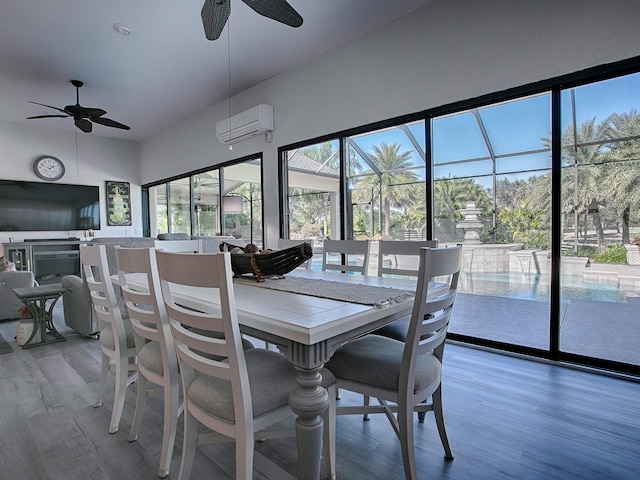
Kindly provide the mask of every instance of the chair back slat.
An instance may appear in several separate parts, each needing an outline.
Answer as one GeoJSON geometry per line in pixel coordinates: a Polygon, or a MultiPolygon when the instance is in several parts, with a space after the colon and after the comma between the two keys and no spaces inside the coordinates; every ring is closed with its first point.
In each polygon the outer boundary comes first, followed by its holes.
{"type": "Polygon", "coordinates": [[[323,246],[323,271],[338,271],[346,273],[358,273],[366,275],[369,266],[370,244],[369,240],[325,240],[323,246]],[[332,254],[338,254],[338,264],[332,257],[330,262],[329,256],[332,254]]]}
{"type": "Polygon", "coordinates": [[[244,412],[252,412],[251,399],[248,376],[237,316],[232,280],[231,258],[228,252],[216,254],[173,253],[157,250],[156,254],[162,294],[169,318],[172,332],[175,341],[183,377],[184,388],[186,392],[196,372],[231,381],[235,405],[244,405],[243,412],[235,412],[236,423],[244,412]],[[219,302],[219,311],[207,311],[203,308],[197,308],[195,303],[185,306],[183,300],[186,287],[198,287],[203,295],[208,295],[219,302]]]}
{"type": "Polygon", "coordinates": [[[116,351],[125,351],[127,347],[126,342],[126,335],[123,321],[111,280],[106,255],[105,245],[80,245],[80,259],[84,276],[89,292],[93,307],[99,322],[100,330],[103,334],[99,337],[102,343],[104,336],[104,332],[109,329],[113,330],[113,335],[116,351]]]}
{"type": "Polygon", "coordinates": [[[436,248],[438,244],[437,240],[422,241],[396,240],[380,240],[378,243],[378,276],[389,275],[408,276],[417,277],[419,273],[419,254],[422,247],[436,248]]]}
{"type": "Polygon", "coordinates": [[[412,395],[415,378],[417,356],[434,353],[440,360],[457,291],[457,285],[461,262],[461,245],[450,248],[420,248],[420,273],[418,280],[411,319],[406,339],[400,375],[401,379],[400,384],[407,386],[406,396],[412,395]],[[446,282],[444,286],[445,291],[430,299],[430,288],[443,288],[442,284],[433,285],[434,277],[443,277],[446,282]]]}
{"type": "Polygon", "coordinates": [[[173,353],[175,349],[171,335],[168,318],[161,295],[154,248],[123,248],[116,245],[115,250],[119,282],[125,303],[134,332],[137,350],[141,349],[147,341],[154,341],[159,343],[164,367],[168,371],[177,360],[173,353]],[[141,288],[131,284],[128,278],[132,274],[143,274],[146,282],[146,288],[141,288]]]}
{"type": "Polygon", "coordinates": [[[155,249],[171,252],[194,253],[203,253],[202,239],[189,239],[187,240],[155,240],[154,245],[155,249]]]}

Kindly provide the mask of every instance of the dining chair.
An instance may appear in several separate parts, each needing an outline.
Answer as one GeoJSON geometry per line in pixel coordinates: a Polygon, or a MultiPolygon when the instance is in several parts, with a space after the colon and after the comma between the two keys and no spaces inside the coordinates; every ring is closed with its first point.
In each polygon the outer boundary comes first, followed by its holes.
{"type": "MultiPolygon", "coordinates": [[[[254,443],[256,438],[264,439],[281,436],[283,432],[268,432],[264,429],[293,415],[288,403],[289,394],[297,388],[295,367],[282,354],[259,348],[243,351],[235,303],[230,254],[179,254],[157,250],[156,255],[161,289],[177,351],[185,401],[183,451],[178,479],[187,480],[190,476],[197,443],[235,439],[236,479],[251,479],[253,472],[254,443]],[[200,423],[213,432],[209,435],[197,432],[200,423]],[[216,300],[208,304],[207,299],[216,300]]],[[[331,404],[323,418],[325,423],[324,454],[329,474],[335,477],[335,404],[331,404]]],[[[322,385],[329,390],[330,403],[335,395],[335,378],[324,368],[321,372],[323,378],[322,385]]]]}
{"type": "Polygon", "coordinates": [[[202,253],[203,250],[202,239],[186,239],[184,240],[155,240],[154,245],[155,249],[173,252],[198,253],[202,253]]]}
{"type": "Polygon", "coordinates": [[[377,275],[380,277],[387,275],[417,277],[419,273],[419,255],[421,247],[437,248],[438,244],[437,240],[425,240],[421,241],[403,240],[380,240],[378,243],[378,262],[377,275]]]}
{"type": "Polygon", "coordinates": [[[336,376],[338,388],[377,398],[379,405],[358,405],[337,407],[337,415],[385,413],[400,441],[405,477],[409,480],[417,479],[414,442],[413,411],[433,411],[446,459],[452,459],[453,455],[447,438],[443,416],[441,382],[443,351],[450,318],[456,295],[461,258],[461,246],[449,248],[423,248],[420,252],[419,275],[408,334],[404,342],[377,335],[367,335],[339,347],[326,366],[336,376]],[[437,276],[438,284],[447,283],[446,291],[433,298],[428,298],[429,283],[437,276]],[[432,402],[424,404],[424,399],[430,397],[432,402]]]}
{"type": "MultiPolygon", "coordinates": [[[[278,244],[277,248],[280,250],[291,247],[300,245],[304,243],[312,244],[312,240],[297,240],[278,238],[278,244]]],[[[312,258],[309,259],[297,267],[297,268],[310,270],[312,266],[312,258]]]]}
{"type": "Polygon", "coordinates": [[[326,239],[323,244],[323,256],[322,271],[337,271],[345,273],[358,273],[366,276],[369,265],[370,243],[368,240],[330,240],[326,239]],[[336,263],[336,253],[338,260],[336,263]]]}
{"type": "MultiPolygon", "coordinates": [[[[419,273],[419,263],[420,249],[424,247],[433,248],[437,248],[438,244],[437,240],[411,241],[389,241],[379,240],[378,268],[378,277],[389,275],[407,277],[418,277],[419,273]]],[[[373,333],[385,336],[402,341],[405,339],[410,321],[410,316],[403,318],[382,327],[373,333]]]]}
{"type": "Polygon", "coordinates": [[[169,473],[177,426],[177,420],[183,408],[183,404],[180,400],[180,386],[178,361],[165,307],[161,293],[154,248],[127,248],[115,247],[118,280],[133,330],[138,361],[138,370],[137,395],[134,416],[128,440],[131,442],[137,440],[144,412],[147,396],[162,394],[164,400],[163,419],[163,433],[158,472],[158,478],[165,478],[169,473]],[[148,287],[144,289],[132,285],[127,274],[142,274],[148,287]],[[161,389],[149,389],[149,382],[162,387],[161,389]]]}
{"type": "Polygon", "coordinates": [[[115,376],[114,404],[109,427],[109,433],[117,433],[123,410],[127,386],[137,379],[137,355],[133,331],[130,320],[122,315],[115,294],[107,262],[105,245],[80,245],[80,259],[84,278],[89,291],[90,299],[97,317],[100,330],[99,336],[102,354],[100,383],[96,400],[94,407],[101,406],[107,383],[108,375],[113,365],[115,376]]]}

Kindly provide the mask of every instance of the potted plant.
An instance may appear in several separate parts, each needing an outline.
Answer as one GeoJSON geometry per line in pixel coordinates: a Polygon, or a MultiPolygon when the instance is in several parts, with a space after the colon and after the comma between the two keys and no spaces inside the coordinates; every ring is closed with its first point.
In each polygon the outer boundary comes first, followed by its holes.
{"type": "Polygon", "coordinates": [[[630,244],[626,244],[625,246],[627,253],[627,263],[632,266],[640,266],[640,236],[632,239],[630,244]]]}

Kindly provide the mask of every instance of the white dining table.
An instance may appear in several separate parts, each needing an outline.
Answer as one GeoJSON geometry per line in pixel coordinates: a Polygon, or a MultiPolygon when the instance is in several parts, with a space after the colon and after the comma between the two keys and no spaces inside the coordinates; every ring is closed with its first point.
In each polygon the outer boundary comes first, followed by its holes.
{"type": "MultiPolygon", "coordinates": [[[[290,407],[296,415],[296,432],[299,461],[299,474],[301,479],[319,479],[322,450],[322,413],[329,407],[329,398],[326,389],[322,388],[320,370],[339,346],[405,316],[409,315],[413,306],[413,299],[376,306],[254,286],[234,282],[234,292],[238,319],[242,333],[276,345],[296,368],[298,388],[289,395],[290,407]]],[[[383,288],[392,288],[415,292],[416,279],[366,276],[296,269],[286,276],[366,285],[383,288]]],[[[187,306],[195,307],[216,305],[220,301],[213,296],[205,299],[186,288],[180,295],[187,306]]],[[[114,284],[118,282],[117,275],[113,275],[114,284]]],[[[276,283],[278,279],[266,279],[276,283]]],[[[135,284],[135,273],[131,281],[135,284]]]]}

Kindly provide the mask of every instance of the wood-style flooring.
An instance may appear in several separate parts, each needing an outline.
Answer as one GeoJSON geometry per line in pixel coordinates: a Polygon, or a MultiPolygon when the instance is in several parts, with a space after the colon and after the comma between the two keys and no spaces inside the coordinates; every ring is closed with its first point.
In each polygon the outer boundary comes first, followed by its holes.
{"type": "MultiPolygon", "coordinates": [[[[431,414],[424,424],[416,424],[417,471],[420,479],[468,480],[473,479],[634,479],[640,467],[640,384],[624,380],[451,344],[446,346],[443,390],[446,424],[455,459],[446,462],[431,414]]],[[[22,351],[14,342],[16,321],[0,323],[0,329],[15,351],[0,356],[0,480],[90,479],[95,480],[136,480],[156,478],[162,427],[162,398],[149,398],[138,442],[126,441],[134,411],[135,385],[130,386],[119,432],[110,436],[107,432],[113,397],[113,379],[103,407],[93,408],[100,373],[98,341],[75,335],[59,321],[55,322],[68,337],[68,341],[22,351]]],[[[338,479],[404,479],[399,444],[385,418],[378,415],[366,423],[358,416],[338,417],[337,470],[338,479]]],[[[296,479],[296,448],[294,438],[267,441],[256,445],[254,478],[280,480],[296,479]]],[[[232,443],[199,447],[191,479],[234,479],[234,452],[232,443]]],[[[177,478],[181,453],[182,427],[181,419],[169,478],[177,478]]],[[[343,392],[340,402],[359,401],[358,397],[343,392]]]]}

